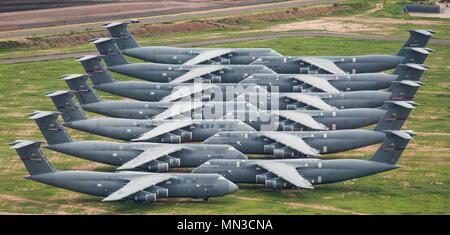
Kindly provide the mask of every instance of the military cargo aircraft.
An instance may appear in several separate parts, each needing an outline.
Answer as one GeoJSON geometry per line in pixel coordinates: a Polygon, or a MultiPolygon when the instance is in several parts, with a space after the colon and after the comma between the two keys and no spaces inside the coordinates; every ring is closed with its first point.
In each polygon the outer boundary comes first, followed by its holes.
{"type": "Polygon", "coordinates": [[[278,92],[326,92],[334,93],[332,92],[347,91],[378,90],[388,88],[395,81],[408,80],[419,81],[422,74],[427,68],[422,65],[414,64],[400,64],[393,73],[366,73],[339,75],[331,74],[317,74],[313,75],[307,74],[253,74],[240,82],[239,84],[245,83],[256,84],[263,87],[270,92],[273,86],[278,92]]]}
{"type": "MultiPolygon", "coordinates": [[[[142,101],[162,101],[166,102],[175,101],[183,98],[190,97],[205,101],[211,100],[211,94],[214,93],[227,94],[226,90],[237,85],[238,84],[224,84],[218,83],[212,84],[202,83],[198,84],[186,83],[161,83],[132,81],[116,81],[101,62],[102,58],[101,56],[93,55],[89,55],[85,56],[77,57],[77,60],[81,62],[85,70],[90,76],[94,88],[102,91],[120,96],[142,101]]],[[[255,84],[239,84],[239,87],[247,88],[248,87],[255,87],[255,84]]]]}
{"type": "Polygon", "coordinates": [[[395,68],[400,64],[412,63],[421,65],[432,50],[424,47],[435,31],[421,30],[409,30],[411,35],[407,41],[397,54],[393,55],[373,55],[351,56],[285,56],[284,57],[274,56],[261,57],[250,64],[253,65],[263,65],[280,74],[327,74],[344,75],[347,73],[375,73],[395,68]]]}
{"type": "Polygon", "coordinates": [[[237,119],[242,121],[256,130],[281,130],[285,131],[289,130],[293,131],[339,129],[354,129],[374,124],[378,122],[383,116],[390,115],[391,112],[398,113],[401,109],[405,109],[400,102],[386,101],[382,109],[367,108],[353,109],[329,110],[260,110],[253,106],[245,102],[166,102],[116,101],[103,101],[87,81],[87,75],[74,74],[68,75],[63,78],[72,90],[76,90],[75,95],[79,101],[82,109],[115,118],[144,119],[160,120],[167,119],[237,119]]]}
{"type": "Polygon", "coordinates": [[[363,108],[358,109],[324,110],[319,111],[313,110],[259,110],[252,105],[244,102],[166,102],[116,101],[103,101],[87,81],[87,75],[77,74],[63,76],[69,87],[74,91],[82,109],[115,118],[143,119],[163,120],[164,119],[237,119],[242,121],[256,130],[293,130],[297,131],[301,130],[354,129],[374,124],[390,112],[396,112],[404,107],[397,102],[393,102],[387,101],[383,109],[363,108]]]}
{"type": "MultiPolygon", "coordinates": [[[[307,92],[303,93],[283,92],[278,93],[274,92],[269,92],[264,89],[249,87],[242,89],[240,93],[238,88],[236,91],[229,89],[226,91],[232,94],[241,94],[233,99],[239,102],[247,102],[260,109],[273,110],[294,110],[303,109],[326,110],[362,108],[373,108],[382,106],[384,102],[389,100],[404,101],[408,101],[413,99],[419,87],[425,83],[417,81],[404,80],[402,81],[396,81],[385,91],[362,91],[340,92],[331,93],[319,92],[307,92]]],[[[168,96],[165,100],[170,100],[168,96]]]]}
{"type": "Polygon", "coordinates": [[[205,144],[226,144],[232,146],[244,154],[262,154],[273,155],[277,158],[283,158],[313,156],[318,156],[321,154],[327,154],[345,151],[382,142],[386,137],[385,130],[400,130],[410,113],[416,103],[410,101],[408,102],[396,102],[395,106],[402,107],[397,109],[397,111],[389,111],[383,119],[379,121],[373,130],[344,130],[322,131],[225,131],[217,133],[202,142],[205,144]]]}
{"type": "Polygon", "coordinates": [[[61,112],[64,121],[63,125],[72,128],[90,133],[112,138],[129,141],[140,142],[172,143],[197,142],[202,141],[220,131],[235,130],[249,131],[254,129],[239,120],[152,120],[132,119],[110,118],[89,118],[76,101],[73,96],[73,91],[56,91],[47,94],[52,100],[56,108],[61,112]]]}
{"type": "Polygon", "coordinates": [[[248,109],[250,104],[243,102],[226,103],[221,100],[217,102],[209,101],[201,101],[193,101],[163,102],[126,101],[122,100],[106,101],[101,99],[97,93],[87,81],[89,75],[83,74],[70,74],[61,77],[67,84],[71,90],[76,91],[75,94],[83,110],[94,112],[111,117],[135,119],[151,119],[158,120],[177,117],[184,118],[187,116],[194,119],[214,119],[223,117],[229,111],[233,111],[242,108],[248,109]],[[206,110],[210,111],[208,114],[206,110]]]}
{"type": "Polygon", "coordinates": [[[94,44],[107,65],[109,71],[116,72],[125,75],[153,82],[182,83],[190,83],[197,79],[208,82],[219,83],[236,83],[244,79],[254,73],[274,73],[273,71],[262,65],[187,65],[171,64],[149,63],[129,63],[115,44],[113,38],[100,38],[89,41],[94,44]]]}
{"type": "Polygon", "coordinates": [[[247,157],[232,147],[227,145],[186,144],[143,143],[121,143],[102,141],[74,141],[69,134],[58,120],[59,112],[53,112],[35,111],[29,118],[35,121],[45,138],[48,145],[45,148],[92,161],[118,166],[117,170],[131,170],[146,171],[167,172],[169,168],[186,167],[196,167],[211,159],[247,159],[247,157]]]}
{"type": "Polygon", "coordinates": [[[269,48],[186,48],[162,46],[153,46],[143,47],[139,45],[128,30],[127,27],[128,23],[124,22],[112,22],[112,23],[103,24],[108,30],[111,36],[117,39],[116,41],[119,48],[123,54],[151,62],[169,64],[182,64],[186,65],[207,64],[240,64],[242,65],[249,64],[261,56],[282,56],[282,55],[269,48]]]}
{"type": "MultiPolygon", "coordinates": [[[[253,100],[258,99],[264,99],[264,103],[278,102],[279,107],[267,107],[262,109],[286,110],[284,109],[310,109],[333,110],[333,106],[339,108],[363,108],[378,107],[391,98],[398,100],[411,100],[421,83],[417,81],[394,81],[388,91],[363,91],[327,93],[321,92],[291,93],[277,93],[272,99],[270,94],[266,95],[267,91],[258,85],[250,83],[228,84],[206,84],[202,83],[184,84],[151,83],[147,82],[129,81],[116,81],[106,69],[101,62],[101,57],[97,56],[85,56],[77,58],[81,62],[87,73],[89,73],[94,88],[102,91],[121,96],[142,101],[157,101],[170,102],[182,100],[191,102],[194,97],[196,102],[200,100],[207,101],[227,101],[235,99],[237,95],[247,94],[243,98],[237,100],[244,101],[249,97],[253,100]],[[257,93],[250,96],[248,96],[252,93],[257,93]]],[[[261,108],[260,106],[251,101],[246,101],[257,107],[261,108]]],[[[271,94],[277,92],[273,90],[271,94]]]]}
{"type": "Polygon", "coordinates": [[[262,160],[211,160],[198,167],[191,172],[196,173],[218,173],[235,183],[239,183],[264,184],[266,188],[284,189],[289,188],[314,189],[312,185],[333,183],[371,175],[401,167],[396,164],[411,138],[415,134],[411,131],[398,131],[386,131],[387,137],[372,157],[366,160],[356,159],[341,159],[325,160],[309,158],[305,159],[262,160]]]}
{"type": "Polygon", "coordinates": [[[149,142],[166,143],[197,142],[209,139],[203,143],[210,144],[215,141],[227,141],[238,150],[244,153],[267,153],[266,145],[273,146],[272,151],[279,151],[278,145],[273,143],[273,139],[291,148],[286,150],[282,149],[284,155],[289,152],[289,156],[297,153],[315,156],[319,155],[317,149],[330,149],[322,152],[338,152],[378,143],[384,140],[385,134],[380,130],[344,130],[324,132],[287,132],[265,131],[257,132],[251,127],[239,120],[147,120],[108,118],[88,118],[73,97],[72,91],[57,91],[46,95],[51,97],[55,105],[65,121],[64,125],[79,130],[116,139],[138,142],[149,142]],[[265,139],[261,142],[261,134],[272,139],[265,139]],[[223,134],[227,134],[227,138],[221,138],[223,134]],[[209,138],[216,134],[218,138],[209,138]],[[305,142],[313,141],[310,145],[305,142]],[[293,148],[296,152],[289,150],[293,148]],[[328,147],[331,143],[333,146],[328,147]]]}
{"type": "Polygon", "coordinates": [[[137,201],[146,203],[155,202],[157,198],[172,198],[183,197],[202,198],[206,201],[210,197],[223,196],[237,191],[238,187],[233,183],[221,176],[216,174],[183,174],[138,172],[132,171],[124,171],[111,173],[107,172],[84,171],[74,170],[65,171],[57,170],[54,167],[48,160],[40,149],[41,142],[21,140],[10,143],[13,149],[15,149],[26,167],[30,175],[25,178],[53,186],[91,195],[105,197],[102,201],[116,201],[120,200],[131,201],[137,201]]]}
{"type": "Polygon", "coordinates": [[[271,49],[263,48],[186,48],[151,46],[143,47],[138,44],[127,28],[128,23],[120,22],[111,22],[104,25],[108,30],[111,36],[116,38],[116,43],[123,54],[133,57],[152,62],[170,64],[183,64],[187,65],[202,64],[262,64],[266,63],[274,65],[274,71],[278,69],[276,66],[285,67],[289,60],[291,72],[279,72],[282,73],[330,73],[334,74],[351,73],[365,73],[378,72],[394,68],[401,63],[409,63],[422,64],[420,57],[428,55],[428,49],[420,49],[425,47],[429,40],[435,32],[431,30],[409,30],[410,36],[401,49],[396,55],[375,55],[353,56],[314,56],[304,57],[300,56],[292,57],[284,57],[278,53],[271,49]],[[281,59],[278,63],[277,58],[281,59]]]}

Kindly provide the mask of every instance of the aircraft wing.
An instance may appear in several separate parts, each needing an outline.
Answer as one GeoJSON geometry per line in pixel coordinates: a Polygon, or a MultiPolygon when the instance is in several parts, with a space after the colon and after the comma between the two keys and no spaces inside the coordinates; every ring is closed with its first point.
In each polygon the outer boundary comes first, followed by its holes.
{"type": "Polygon", "coordinates": [[[217,65],[204,65],[206,66],[201,66],[194,68],[190,70],[186,73],[178,77],[170,82],[168,83],[181,83],[192,80],[198,77],[215,72],[216,72],[223,69],[223,66],[217,65]]]}
{"type": "Polygon", "coordinates": [[[172,153],[179,151],[184,147],[180,145],[160,145],[162,146],[153,147],[149,148],[133,159],[127,162],[123,165],[120,167],[116,169],[118,170],[130,170],[157,159],[172,153]]]}
{"type": "Polygon", "coordinates": [[[176,100],[182,98],[189,96],[193,94],[207,90],[212,88],[217,86],[215,86],[211,84],[199,83],[201,84],[191,84],[184,86],[181,87],[162,99],[161,102],[171,102],[176,100]]]}
{"type": "Polygon", "coordinates": [[[320,110],[334,110],[337,109],[324,102],[321,98],[314,96],[304,94],[296,93],[281,93],[286,97],[292,99],[305,104],[309,106],[313,107],[320,110]]]}
{"type": "Polygon", "coordinates": [[[321,90],[321,91],[331,93],[339,92],[339,90],[338,90],[334,87],[326,80],[322,78],[317,77],[308,75],[302,75],[298,76],[293,76],[293,79],[297,80],[304,83],[321,90]]]}
{"type": "Polygon", "coordinates": [[[192,120],[175,120],[177,121],[163,123],[157,126],[151,130],[143,134],[138,138],[130,140],[136,142],[139,141],[144,141],[170,132],[190,125],[194,123],[192,120]]]}
{"type": "Polygon", "coordinates": [[[261,133],[265,136],[277,142],[295,150],[306,155],[315,156],[320,156],[320,154],[313,148],[307,144],[300,138],[298,136],[291,134],[282,132],[268,131],[262,131],[261,133]]]}
{"type": "Polygon", "coordinates": [[[318,122],[311,117],[311,116],[301,112],[289,110],[278,110],[278,115],[285,118],[295,122],[312,129],[319,130],[326,130],[327,128],[326,126],[318,122]]]}
{"type": "Polygon", "coordinates": [[[114,201],[123,199],[138,192],[147,188],[155,185],[162,182],[169,180],[171,176],[159,174],[158,175],[154,174],[149,175],[141,177],[135,179],[131,179],[127,184],[107,197],[102,200],[103,201],[114,201]]]}
{"type": "Polygon", "coordinates": [[[199,54],[195,57],[185,62],[184,65],[196,65],[214,58],[233,52],[233,50],[231,49],[213,49],[215,50],[210,50],[203,52],[199,54]]]}
{"type": "MultiPolygon", "coordinates": [[[[178,103],[175,103],[167,109],[154,117],[152,120],[161,120],[170,118],[181,114],[185,112],[193,110],[197,108],[203,107],[205,103],[201,102],[190,102],[188,103],[182,102],[178,103]]],[[[190,115],[189,118],[191,117],[190,115]]]]}
{"type": "Polygon", "coordinates": [[[313,189],[313,188],[310,182],[302,177],[297,171],[295,168],[289,165],[282,163],[274,161],[260,161],[256,164],[259,166],[274,174],[293,185],[299,188],[302,188],[313,189]]]}
{"type": "Polygon", "coordinates": [[[318,68],[319,68],[332,74],[337,74],[341,75],[346,74],[343,70],[336,66],[333,61],[332,61],[325,59],[310,57],[303,57],[299,60],[318,68]]]}

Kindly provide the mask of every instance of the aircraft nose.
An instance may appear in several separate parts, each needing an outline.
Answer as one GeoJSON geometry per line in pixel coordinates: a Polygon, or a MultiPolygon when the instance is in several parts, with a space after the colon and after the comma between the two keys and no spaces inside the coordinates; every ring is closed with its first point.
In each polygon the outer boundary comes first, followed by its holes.
{"type": "Polygon", "coordinates": [[[230,194],[236,192],[238,190],[238,186],[232,182],[230,181],[228,181],[228,193],[230,194]]]}
{"type": "Polygon", "coordinates": [[[233,193],[237,191],[238,190],[238,186],[232,182],[227,179],[223,178],[225,177],[220,176],[218,180],[215,184],[216,190],[222,194],[220,195],[225,195],[233,193]]]}

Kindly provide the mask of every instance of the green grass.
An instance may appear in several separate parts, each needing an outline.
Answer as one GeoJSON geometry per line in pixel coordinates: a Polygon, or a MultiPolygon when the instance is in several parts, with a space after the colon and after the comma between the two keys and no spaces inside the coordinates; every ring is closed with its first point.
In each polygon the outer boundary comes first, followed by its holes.
{"type": "MultiPolygon", "coordinates": [[[[28,120],[26,114],[38,110],[55,110],[50,99],[43,94],[48,91],[67,89],[65,82],[57,78],[61,75],[71,73],[84,73],[81,65],[73,59],[56,60],[0,65],[0,142],[3,146],[0,150],[0,213],[65,214],[353,214],[449,214],[450,210],[448,197],[450,193],[449,183],[449,116],[448,57],[450,46],[430,44],[437,51],[430,55],[426,62],[431,68],[423,74],[422,80],[426,85],[421,87],[415,101],[421,104],[412,113],[406,124],[406,128],[425,134],[414,137],[399,162],[403,168],[372,176],[339,183],[317,186],[315,190],[269,190],[257,185],[239,184],[240,190],[232,195],[212,199],[206,204],[197,199],[163,199],[154,204],[102,203],[101,198],[68,191],[24,179],[28,174],[14,150],[9,149],[6,143],[19,139],[44,140],[33,120],[28,120]]],[[[290,55],[341,55],[386,54],[394,53],[402,46],[402,42],[340,38],[316,37],[305,37],[222,44],[213,47],[270,47],[283,54],[290,55]]],[[[113,171],[114,167],[91,162],[44,149],[45,153],[56,168],[61,170],[82,169],[105,171],[113,171]]],[[[343,153],[324,156],[326,158],[369,158],[378,146],[373,146],[368,148],[350,151],[343,153]]],[[[74,139],[109,140],[109,139],[73,130],[69,130],[74,139]]],[[[100,92],[101,97],[105,99],[121,99],[106,93],[100,92]]],[[[126,77],[113,74],[119,80],[132,80],[126,77]]]]}

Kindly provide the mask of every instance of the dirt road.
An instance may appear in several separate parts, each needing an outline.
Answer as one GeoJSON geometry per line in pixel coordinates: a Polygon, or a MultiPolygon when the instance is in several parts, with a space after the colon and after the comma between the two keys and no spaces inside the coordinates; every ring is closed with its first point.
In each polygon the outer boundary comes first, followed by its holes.
{"type": "MultiPolygon", "coordinates": [[[[344,0],[295,0],[271,3],[266,3],[270,0],[236,1],[225,1],[231,3],[225,4],[222,0],[219,4],[215,1],[202,1],[189,1],[189,4],[180,5],[175,1],[165,1],[164,4],[156,6],[154,2],[152,7],[145,5],[132,7],[127,5],[120,5],[128,10],[124,13],[118,10],[118,14],[111,14],[111,8],[104,10],[105,4],[94,5],[90,6],[82,6],[89,9],[89,14],[83,15],[73,9],[82,7],[74,7],[62,8],[57,12],[51,13],[57,9],[49,9],[30,11],[30,15],[24,13],[29,11],[0,13],[0,27],[13,27],[18,25],[30,27],[35,27],[47,25],[69,24],[69,23],[98,21],[139,18],[141,23],[153,23],[201,17],[207,17],[228,14],[267,10],[281,8],[305,6],[311,4],[321,2],[336,2],[344,0]],[[56,16],[50,15],[58,13],[56,16]],[[163,14],[172,14],[170,15],[161,15],[163,14]],[[193,3],[200,2],[196,5],[193,3]],[[209,5],[202,3],[207,2],[209,5]],[[266,2],[263,4],[259,3],[266,2]]],[[[50,34],[90,29],[101,28],[101,23],[86,25],[71,25],[11,31],[0,32],[0,38],[28,37],[35,35],[50,34]]],[[[117,4],[126,4],[124,3],[115,3],[117,8],[117,4]]]]}

